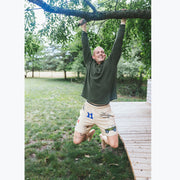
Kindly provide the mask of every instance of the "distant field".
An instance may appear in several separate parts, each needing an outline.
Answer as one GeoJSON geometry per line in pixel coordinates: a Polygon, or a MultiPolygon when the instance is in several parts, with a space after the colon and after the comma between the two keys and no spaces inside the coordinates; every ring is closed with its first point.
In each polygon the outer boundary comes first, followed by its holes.
{"type": "MultiPolygon", "coordinates": [[[[34,73],[34,77],[41,78],[64,78],[64,72],[62,71],[58,72],[54,71],[37,71],[35,72],[34,73]]],[[[70,77],[76,77],[77,75],[77,73],[73,72],[66,72],[67,78],[70,77]]],[[[28,72],[27,75],[27,77],[32,77],[32,72],[28,72]]]]}

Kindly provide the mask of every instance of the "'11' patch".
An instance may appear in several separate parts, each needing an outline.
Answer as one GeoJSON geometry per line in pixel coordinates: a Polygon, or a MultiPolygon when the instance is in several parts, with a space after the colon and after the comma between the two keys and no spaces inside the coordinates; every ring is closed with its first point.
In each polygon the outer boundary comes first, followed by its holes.
{"type": "Polygon", "coordinates": [[[87,116],[88,118],[93,119],[93,113],[86,112],[88,113],[87,116]]]}

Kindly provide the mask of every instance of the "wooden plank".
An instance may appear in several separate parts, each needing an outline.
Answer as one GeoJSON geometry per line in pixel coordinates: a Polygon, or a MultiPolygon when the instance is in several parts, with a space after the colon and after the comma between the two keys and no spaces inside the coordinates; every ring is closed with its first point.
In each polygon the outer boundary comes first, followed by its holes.
{"type": "Polygon", "coordinates": [[[129,132],[127,133],[131,132],[135,132],[133,131],[139,132],[139,134],[151,134],[150,126],[149,128],[140,128],[136,127],[136,128],[131,127],[133,128],[129,127],[120,127],[122,128],[118,127],[117,126],[117,130],[120,132],[126,133],[129,132]]]}
{"type": "Polygon", "coordinates": [[[132,130],[128,129],[126,130],[122,130],[118,131],[120,135],[121,134],[130,134],[128,133],[135,134],[140,134],[140,133],[144,134],[145,133],[150,134],[151,132],[151,130],[132,130]]]}
{"type": "Polygon", "coordinates": [[[146,129],[148,130],[151,129],[151,125],[144,125],[144,126],[142,125],[142,126],[139,126],[139,125],[124,125],[119,127],[119,130],[121,131],[123,129],[124,130],[124,129],[127,129],[128,130],[128,129],[131,130],[132,129],[133,130],[133,129],[137,129],[137,130],[143,130],[143,129],[146,129]],[[130,127],[131,129],[129,129],[130,127]],[[143,126],[143,127],[142,126],[143,126]]]}
{"type": "Polygon", "coordinates": [[[132,140],[143,141],[141,140],[146,141],[151,141],[151,137],[150,136],[146,136],[142,137],[141,135],[141,137],[137,136],[130,136],[132,137],[127,136],[123,136],[121,137],[125,140],[129,140],[134,141],[132,140]]]}
{"type": "Polygon", "coordinates": [[[143,121],[138,120],[140,121],[133,121],[125,122],[128,120],[124,121],[126,120],[122,121],[116,121],[116,124],[121,125],[120,127],[127,124],[129,125],[136,124],[140,125],[144,124],[148,124],[151,125],[150,121],[149,123],[148,120],[146,121],[141,120],[143,121]]]}
{"type": "Polygon", "coordinates": [[[125,146],[128,148],[132,148],[141,149],[150,149],[151,147],[151,145],[142,145],[144,146],[137,144],[132,144],[134,145],[129,144],[125,146]]]}
{"type": "Polygon", "coordinates": [[[150,118],[152,117],[149,115],[142,115],[138,116],[140,115],[133,116],[129,116],[125,115],[126,116],[121,115],[121,113],[117,114],[116,112],[115,117],[115,119],[120,122],[120,121],[124,121],[128,120],[133,121],[148,121],[149,117],[150,118]]]}
{"type": "Polygon", "coordinates": [[[135,134],[135,135],[138,134],[151,134],[151,130],[148,128],[143,128],[133,127],[135,128],[128,127],[124,128],[122,127],[121,129],[117,128],[117,130],[120,130],[118,131],[124,133],[129,134],[133,134],[130,132],[140,132],[135,134]]]}
{"type": "Polygon", "coordinates": [[[141,177],[148,178],[146,177],[150,178],[151,176],[151,171],[149,170],[138,169],[134,169],[134,173],[136,174],[136,177],[141,177]]]}
{"type": "Polygon", "coordinates": [[[143,112],[141,112],[137,113],[139,112],[128,113],[128,115],[126,112],[126,114],[123,112],[118,112],[118,114],[116,113],[114,113],[116,118],[120,119],[123,118],[128,118],[126,119],[134,117],[135,118],[146,118],[151,116],[149,115],[140,114],[143,112]]]}
{"type": "Polygon", "coordinates": [[[130,121],[127,123],[126,121],[128,120],[126,119],[127,120],[116,121],[116,125],[117,124],[123,125],[126,124],[139,123],[139,124],[142,123],[147,123],[152,124],[147,120],[148,121],[143,120],[139,121],[141,120],[137,121],[130,121]]]}
{"type": "Polygon", "coordinates": [[[120,137],[125,138],[150,138],[151,140],[151,134],[135,134],[137,135],[131,134],[122,135],[124,134],[120,135],[120,137]]]}
{"type": "MultiPolygon", "coordinates": [[[[134,148],[134,146],[132,149],[132,146],[128,147],[130,146],[126,146],[127,151],[130,153],[150,153],[151,155],[151,148],[145,148],[147,149],[143,148],[136,148],[138,147],[134,148]]],[[[142,146],[141,145],[141,147],[142,147],[142,146]]]]}
{"type": "Polygon", "coordinates": [[[117,114],[113,114],[115,115],[115,119],[117,122],[121,122],[122,120],[122,122],[127,120],[132,121],[141,121],[139,122],[144,121],[146,121],[147,122],[149,118],[150,120],[151,116],[139,116],[141,115],[132,116],[134,115],[126,116],[121,115],[117,114]]]}
{"type": "Polygon", "coordinates": [[[139,127],[134,127],[128,126],[130,127],[121,127],[121,129],[117,128],[120,132],[127,132],[125,131],[129,132],[134,131],[138,131],[140,133],[144,133],[142,132],[147,133],[144,131],[146,131],[150,132],[150,128],[152,127],[143,127],[145,128],[139,127]]]}
{"type": "Polygon", "coordinates": [[[145,127],[139,126],[134,126],[136,125],[133,126],[126,125],[122,126],[116,128],[120,130],[119,131],[129,130],[129,131],[133,130],[131,131],[136,130],[142,130],[140,131],[142,134],[143,130],[150,130],[151,128],[151,126],[143,126],[145,127]]]}
{"type": "Polygon", "coordinates": [[[138,127],[146,126],[150,127],[149,126],[151,127],[153,125],[149,122],[144,121],[140,122],[139,121],[137,122],[128,122],[130,123],[124,122],[119,122],[115,124],[117,125],[121,128],[122,127],[130,126],[128,127],[140,126],[138,127]]]}
{"type": "Polygon", "coordinates": [[[126,137],[127,138],[123,137],[124,141],[129,142],[127,141],[134,143],[140,143],[144,142],[150,144],[151,144],[151,140],[147,138],[145,138],[145,137],[141,139],[140,138],[134,139],[136,138],[132,138],[126,137]]]}
{"type": "Polygon", "coordinates": [[[132,144],[149,144],[152,142],[148,140],[148,141],[142,139],[141,141],[141,139],[137,140],[125,139],[124,140],[125,144],[126,142],[132,144]]]}
{"type": "Polygon", "coordinates": [[[138,162],[132,162],[133,168],[136,169],[146,169],[151,170],[151,166],[149,164],[138,162]]]}
{"type": "Polygon", "coordinates": [[[134,149],[141,151],[139,150],[143,150],[147,152],[148,151],[150,151],[151,147],[148,145],[141,146],[140,144],[140,146],[136,145],[136,146],[127,145],[126,147],[127,151],[129,149],[135,148],[134,149]]]}
{"type": "Polygon", "coordinates": [[[136,179],[134,180],[151,180],[151,178],[149,177],[136,177],[136,179]]]}
{"type": "Polygon", "coordinates": [[[130,157],[133,158],[140,158],[149,159],[150,158],[151,160],[151,153],[141,152],[140,153],[134,152],[136,153],[128,151],[130,157]]]}
{"type": "Polygon", "coordinates": [[[141,126],[141,128],[143,124],[144,125],[148,126],[146,125],[151,126],[151,123],[146,121],[136,121],[132,122],[134,121],[125,122],[121,121],[122,122],[115,123],[120,125],[120,127],[125,126],[132,126],[136,125],[137,126],[141,126]]]}
{"type": "MultiPolygon", "coordinates": [[[[140,131],[137,133],[135,134],[151,134],[151,130],[146,131],[148,130],[144,131],[146,132],[140,131]]],[[[133,133],[131,133],[131,131],[123,131],[125,132],[121,132],[123,133],[119,135],[128,134],[126,135],[131,134],[133,135],[133,133]]],[[[120,132],[119,130],[118,132],[120,132]]]]}
{"type": "Polygon", "coordinates": [[[144,150],[148,149],[151,149],[151,145],[149,144],[143,145],[143,146],[140,144],[132,144],[134,145],[130,144],[125,145],[127,146],[125,147],[133,149],[132,148],[139,150],[137,149],[146,149],[144,150]]]}
{"type": "Polygon", "coordinates": [[[152,117],[150,116],[146,116],[148,115],[144,116],[140,115],[142,116],[122,116],[118,114],[117,115],[116,113],[115,118],[117,121],[118,122],[124,122],[125,121],[126,122],[128,121],[132,122],[130,121],[134,122],[139,121],[139,122],[143,121],[147,122],[150,120],[148,119],[152,117]]]}
{"type": "Polygon", "coordinates": [[[149,158],[140,158],[134,157],[132,158],[131,159],[131,163],[133,166],[133,163],[140,163],[147,164],[151,165],[151,159],[149,158]]]}
{"type": "Polygon", "coordinates": [[[136,127],[141,127],[139,128],[143,127],[147,127],[145,126],[150,127],[153,125],[149,124],[151,123],[147,124],[143,122],[144,123],[139,124],[137,123],[133,123],[127,124],[129,123],[122,123],[124,124],[120,123],[118,123],[120,124],[116,123],[116,126],[117,124],[120,129],[123,127],[133,127],[131,128],[136,127]]]}
{"type": "MultiPolygon", "coordinates": [[[[145,136],[151,137],[151,134],[144,133],[146,134],[141,133],[140,134],[136,134],[136,136],[136,137],[147,137],[145,136]]],[[[131,137],[135,136],[134,134],[128,134],[125,136],[130,137],[131,137]]],[[[120,134],[120,136],[121,136],[121,135],[120,134]]]]}

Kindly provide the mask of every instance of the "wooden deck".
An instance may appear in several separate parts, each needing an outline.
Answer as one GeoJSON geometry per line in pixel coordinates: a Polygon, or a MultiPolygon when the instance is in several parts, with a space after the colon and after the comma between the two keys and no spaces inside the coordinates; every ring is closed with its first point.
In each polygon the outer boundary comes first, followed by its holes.
{"type": "Polygon", "coordinates": [[[135,180],[150,180],[151,178],[151,104],[150,104],[146,102],[112,102],[111,104],[112,110],[114,113],[118,132],[122,141],[123,142],[130,162],[133,172],[135,180]]]}

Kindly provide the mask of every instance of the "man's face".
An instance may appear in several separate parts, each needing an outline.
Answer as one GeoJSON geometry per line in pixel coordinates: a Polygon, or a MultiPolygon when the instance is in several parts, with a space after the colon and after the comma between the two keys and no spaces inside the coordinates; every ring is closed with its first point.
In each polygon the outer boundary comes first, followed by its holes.
{"type": "Polygon", "coordinates": [[[100,47],[96,47],[94,50],[92,58],[99,64],[103,61],[105,60],[106,56],[105,52],[104,54],[104,49],[100,47]]]}

